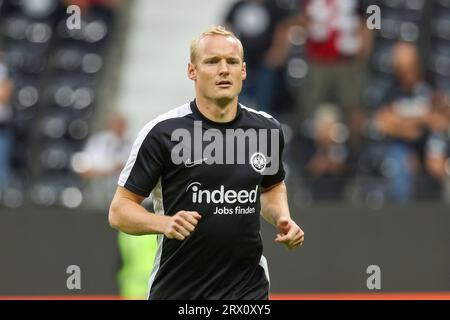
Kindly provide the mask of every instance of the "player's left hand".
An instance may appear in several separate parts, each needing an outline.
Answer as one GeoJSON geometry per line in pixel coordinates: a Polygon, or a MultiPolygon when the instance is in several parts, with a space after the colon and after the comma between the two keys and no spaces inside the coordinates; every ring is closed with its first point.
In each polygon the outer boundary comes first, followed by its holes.
{"type": "Polygon", "coordinates": [[[284,244],[287,248],[291,250],[296,248],[302,245],[304,241],[304,232],[293,220],[289,218],[281,217],[277,222],[277,227],[280,233],[276,235],[275,242],[284,244]]]}

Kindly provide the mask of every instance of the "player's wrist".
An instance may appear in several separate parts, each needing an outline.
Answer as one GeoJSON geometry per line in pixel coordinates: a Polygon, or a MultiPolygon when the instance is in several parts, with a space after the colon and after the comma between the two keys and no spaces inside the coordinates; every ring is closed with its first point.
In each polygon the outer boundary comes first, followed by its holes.
{"type": "Polygon", "coordinates": [[[167,227],[169,223],[170,217],[162,215],[156,215],[155,213],[155,221],[153,229],[154,229],[154,233],[159,234],[165,234],[167,227]]]}

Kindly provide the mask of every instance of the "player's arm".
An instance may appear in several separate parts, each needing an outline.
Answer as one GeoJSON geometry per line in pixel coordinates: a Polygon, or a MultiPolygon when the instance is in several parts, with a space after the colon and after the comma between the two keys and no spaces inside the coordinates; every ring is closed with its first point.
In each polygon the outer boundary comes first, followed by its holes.
{"type": "Polygon", "coordinates": [[[145,198],[134,193],[123,187],[119,186],[112,201],[109,212],[109,222],[112,227],[123,232],[134,235],[157,234],[163,234],[170,239],[184,240],[194,230],[197,225],[198,221],[201,217],[197,212],[187,211],[180,211],[172,216],[160,215],[147,211],[141,204],[145,198]]]}
{"type": "Polygon", "coordinates": [[[277,225],[277,221],[282,217],[290,219],[290,213],[287,198],[287,190],[284,181],[282,181],[268,188],[263,188],[261,194],[260,198],[261,204],[261,214],[265,220],[271,224],[276,227],[277,225]]]}
{"type": "Polygon", "coordinates": [[[263,190],[260,197],[261,205],[261,214],[263,218],[277,228],[280,232],[275,239],[276,242],[285,244],[288,249],[293,249],[301,245],[304,240],[304,233],[300,227],[291,219],[288,203],[286,186],[283,180],[281,182],[263,190]]]}

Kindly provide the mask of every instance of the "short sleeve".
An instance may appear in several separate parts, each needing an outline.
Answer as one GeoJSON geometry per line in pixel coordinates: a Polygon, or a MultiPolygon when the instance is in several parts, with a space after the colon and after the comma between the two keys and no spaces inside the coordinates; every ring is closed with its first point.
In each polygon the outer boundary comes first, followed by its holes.
{"type": "Polygon", "coordinates": [[[163,145],[162,135],[158,126],[154,126],[149,130],[145,127],[139,134],[133,146],[126,164],[120,176],[118,184],[135,193],[144,197],[148,197],[151,192],[160,178],[164,162],[166,155],[166,151],[163,145]]]}
{"type": "Polygon", "coordinates": [[[284,134],[282,129],[280,125],[278,128],[279,132],[279,155],[278,162],[279,164],[277,172],[272,175],[265,175],[260,185],[264,188],[269,188],[274,185],[284,180],[285,176],[285,172],[282,159],[283,159],[284,139],[284,134]]]}

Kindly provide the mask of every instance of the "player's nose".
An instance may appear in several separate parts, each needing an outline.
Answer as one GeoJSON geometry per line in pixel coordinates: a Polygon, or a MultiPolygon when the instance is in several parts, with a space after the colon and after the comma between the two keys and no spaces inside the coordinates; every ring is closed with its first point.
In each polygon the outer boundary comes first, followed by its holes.
{"type": "Polygon", "coordinates": [[[229,74],[228,65],[226,61],[225,60],[221,60],[219,64],[219,74],[222,75],[227,75],[229,74]]]}

